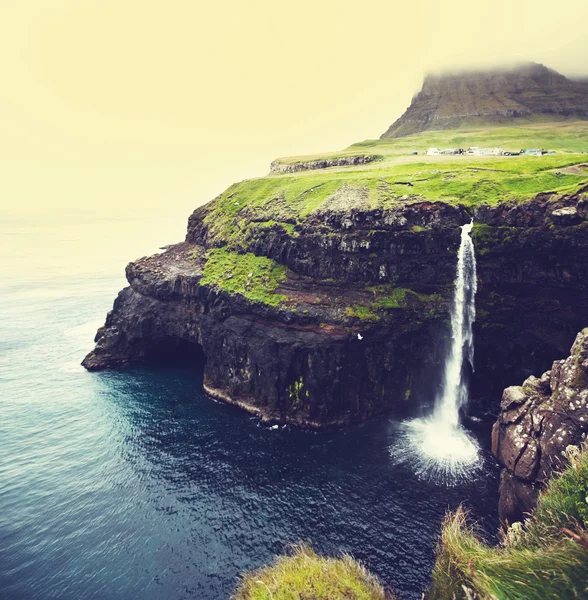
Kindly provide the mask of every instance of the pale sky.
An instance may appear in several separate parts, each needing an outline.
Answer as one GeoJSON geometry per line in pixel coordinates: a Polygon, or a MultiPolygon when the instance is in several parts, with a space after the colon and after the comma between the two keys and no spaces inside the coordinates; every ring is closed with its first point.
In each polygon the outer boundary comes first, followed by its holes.
{"type": "Polygon", "coordinates": [[[3,0],[0,15],[0,59],[2,82],[0,101],[0,196],[4,209],[40,214],[77,209],[136,213],[139,207],[188,214],[194,207],[210,199],[234,181],[265,174],[273,157],[340,149],[359,139],[376,138],[402,113],[421,84],[424,72],[443,68],[534,60],[567,74],[588,74],[587,0],[533,0],[353,1],[207,0],[3,0]]]}

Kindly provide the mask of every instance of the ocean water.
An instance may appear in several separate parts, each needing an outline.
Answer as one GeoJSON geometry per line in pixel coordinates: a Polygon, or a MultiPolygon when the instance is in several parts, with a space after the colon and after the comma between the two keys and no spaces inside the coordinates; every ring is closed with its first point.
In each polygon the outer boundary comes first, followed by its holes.
{"type": "MultiPolygon", "coordinates": [[[[497,470],[489,459],[478,474],[452,487],[417,477],[408,464],[393,463],[389,453],[398,429],[393,421],[384,417],[344,431],[309,433],[289,428],[267,429],[239,410],[213,401],[201,393],[202,364],[144,367],[115,372],[87,373],[79,365],[124,279],[124,263],[182,237],[186,215],[103,218],[90,211],[31,216],[14,211],[1,214],[0,244],[0,598],[13,600],[58,599],[228,599],[240,572],[262,565],[293,542],[307,540],[323,553],[349,552],[366,563],[400,598],[417,599],[428,582],[443,514],[463,502],[491,533],[497,526],[497,470]]],[[[487,457],[488,432],[483,429],[481,444],[487,457]]]]}

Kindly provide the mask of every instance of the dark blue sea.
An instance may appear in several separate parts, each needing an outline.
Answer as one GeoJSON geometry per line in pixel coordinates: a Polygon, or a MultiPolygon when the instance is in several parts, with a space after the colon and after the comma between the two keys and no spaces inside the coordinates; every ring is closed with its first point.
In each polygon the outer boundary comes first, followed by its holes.
{"type": "Polygon", "coordinates": [[[125,263],[183,237],[186,216],[103,217],[99,211],[21,214],[15,209],[1,215],[0,245],[0,596],[3,600],[176,599],[227,600],[241,572],[263,565],[293,542],[305,539],[325,554],[347,552],[365,562],[400,598],[417,599],[427,584],[443,515],[463,502],[491,533],[496,529],[497,473],[490,460],[479,474],[451,487],[415,476],[409,465],[394,464],[389,453],[397,429],[390,418],[379,418],[345,431],[310,433],[290,428],[268,429],[240,410],[214,402],[201,392],[202,366],[190,369],[182,364],[89,374],[79,366],[119,289],[123,287],[125,263]]]}

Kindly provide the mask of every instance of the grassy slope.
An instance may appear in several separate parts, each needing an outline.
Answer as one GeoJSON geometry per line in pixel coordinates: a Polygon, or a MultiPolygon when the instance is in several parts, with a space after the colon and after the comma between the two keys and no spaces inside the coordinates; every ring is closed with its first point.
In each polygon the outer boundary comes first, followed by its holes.
{"type": "Polygon", "coordinates": [[[428,595],[429,600],[444,600],[448,598],[495,598],[499,600],[535,600],[588,598],[588,448],[572,457],[570,465],[560,477],[552,480],[546,490],[541,494],[537,508],[523,526],[517,524],[508,531],[501,545],[497,547],[488,546],[478,537],[461,509],[445,518],[431,590],[428,595]]]}
{"type": "MultiPolygon", "coordinates": [[[[370,151],[381,156],[377,162],[355,167],[339,167],[282,174],[247,180],[234,184],[213,201],[206,219],[214,246],[227,246],[238,253],[243,252],[259,234],[262,228],[281,227],[285,234],[294,237],[299,235],[298,227],[313,211],[334,203],[340,208],[391,208],[407,199],[436,201],[473,206],[482,202],[493,204],[509,200],[524,201],[541,192],[569,193],[588,183],[588,167],[576,167],[588,163],[588,155],[579,152],[588,149],[588,122],[573,123],[554,123],[521,127],[429,132],[401,139],[368,141],[353,145],[338,155],[370,151]],[[543,147],[557,150],[558,154],[533,157],[412,156],[409,152],[430,147],[466,147],[471,145],[519,149],[523,147],[543,147]]],[[[252,254],[241,260],[235,255],[213,251],[205,270],[203,283],[214,285],[233,293],[239,293],[252,300],[276,306],[286,299],[274,290],[285,275],[276,264],[256,262],[252,254]]],[[[378,307],[350,307],[349,315],[375,321],[378,307]]]]}
{"type": "Polygon", "coordinates": [[[202,284],[214,286],[232,294],[239,294],[251,301],[277,306],[287,298],[274,291],[285,277],[286,267],[278,264],[268,258],[257,256],[251,253],[241,254],[231,252],[224,248],[217,248],[210,251],[203,271],[202,284]]]}
{"type": "Polygon", "coordinates": [[[234,595],[232,600],[392,600],[374,576],[368,573],[364,567],[348,556],[337,558],[323,557],[317,554],[307,545],[299,545],[294,548],[290,556],[277,557],[273,564],[252,573],[244,575],[234,595]]]}
{"type": "Polygon", "coordinates": [[[501,147],[505,150],[517,151],[523,148],[542,148],[559,152],[579,153],[588,151],[588,121],[577,121],[579,122],[541,123],[516,127],[501,127],[462,129],[442,131],[429,131],[401,138],[379,140],[368,140],[354,144],[342,151],[323,155],[313,155],[283,158],[280,162],[293,163],[328,157],[353,156],[364,154],[374,154],[386,156],[407,154],[413,151],[424,152],[430,147],[445,148],[466,148],[470,146],[489,147],[501,147]]]}
{"type": "Polygon", "coordinates": [[[292,175],[280,175],[245,181],[231,187],[227,192],[235,207],[247,204],[262,205],[283,193],[290,207],[302,218],[318,207],[343,184],[367,188],[372,207],[391,205],[404,194],[422,195],[429,200],[441,200],[451,203],[473,204],[483,201],[494,203],[511,199],[524,199],[543,191],[560,190],[588,180],[588,173],[555,175],[555,172],[569,166],[588,161],[588,155],[560,155],[538,157],[450,157],[446,160],[436,160],[432,157],[420,157],[419,162],[395,163],[384,162],[363,167],[351,167],[302,172],[292,175]]]}
{"type": "Polygon", "coordinates": [[[258,220],[260,214],[269,220],[292,224],[303,221],[310,213],[319,208],[337,192],[346,186],[363,198],[362,207],[387,207],[395,205],[405,196],[457,204],[474,205],[480,202],[495,203],[510,200],[527,200],[542,192],[570,192],[588,183],[588,168],[579,168],[574,173],[566,168],[588,162],[588,155],[580,153],[588,150],[588,122],[528,126],[526,127],[463,131],[426,132],[419,135],[400,139],[367,141],[353,146],[339,154],[357,154],[359,149],[382,155],[382,160],[358,167],[338,167],[287,174],[279,174],[243,181],[232,186],[217,198],[208,219],[212,231],[226,238],[237,236],[253,210],[258,220]],[[557,150],[557,154],[538,157],[413,156],[408,153],[414,149],[421,150],[434,146],[442,148],[471,145],[486,147],[501,146],[505,148],[542,147],[557,150]]]}

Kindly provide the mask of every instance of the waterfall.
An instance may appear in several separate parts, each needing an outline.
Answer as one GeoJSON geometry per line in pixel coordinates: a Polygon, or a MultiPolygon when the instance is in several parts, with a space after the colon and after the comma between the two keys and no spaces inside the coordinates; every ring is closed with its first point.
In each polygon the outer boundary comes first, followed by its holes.
{"type": "Polygon", "coordinates": [[[451,323],[452,337],[451,348],[445,364],[443,379],[442,392],[437,399],[434,419],[443,427],[457,427],[459,423],[459,409],[466,404],[468,399],[468,389],[467,382],[464,376],[464,359],[467,359],[472,369],[474,349],[473,338],[473,324],[475,320],[475,296],[477,289],[475,250],[471,236],[473,222],[462,226],[461,231],[461,240],[458,254],[457,271],[454,283],[454,293],[451,314],[451,323]]]}
{"type": "Polygon", "coordinates": [[[431,417],[411,420],[400,424],[396,443],[389,449],[395,462],[405,464],[413,469],[418,475],[451,485],[463,478],[468,477],[481,466],[477,443],[459,423],[459,410],[468,402],[468,387],[464,364],[468,360],[472,371],[474,354],[473,325],[475,318],[475,296],[477,288],[475,250],[471,236],[473,222],[462,226],[451,310],[451,345],[444,366],[441,390],[435,401],[435,407],[431,417]]]}

